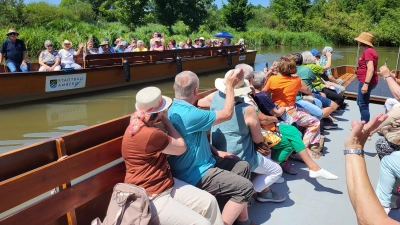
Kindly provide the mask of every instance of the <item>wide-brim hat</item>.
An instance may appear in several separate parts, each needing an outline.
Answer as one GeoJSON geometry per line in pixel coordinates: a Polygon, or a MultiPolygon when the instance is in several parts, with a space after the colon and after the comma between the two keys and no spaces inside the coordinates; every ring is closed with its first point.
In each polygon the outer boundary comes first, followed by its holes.
{"type": "Polygon", "coordinates": [[[12,33],[16,33],[18,35],[20,34],[14,29],[9,29],[7,35],[6,33],[7,36],[12,33]]]}
{"type": "MultiPolygon", "coordinates": [[[[243,78],[239,83],[235,85],[234,90],[234,96],[238,96],[247,94],[251,92],[249,81],[243,78]]],[[[215,81],[215,87],[220,91],[225,94],[226,94],[226,80],[229,75],[230,75],[231,71],[228,71],[225,76],[225,78],[217,78],[215,81]]]]}
{"type": "Polygon", "coordinates": [[[109,42],[107,41],[102,41],[99,46],[104,46],[109,44],[109,42]]]}
{"type": "Polygon", "coordinates": [[[64,40],[64,42],[62,44],[63,47],[64,45],[69,43],[72,47],[72,42],[68,40],[64,40]]]}
{"type": "Polygon", "coordinates": [[[136,102],[135,107],[137,110],[141,110],[151,114],[152,113],[157,113],[166,110],[172,103],[172,99],[166,96],[161,95],[161,91],[159,88],[155,87],[145,87],[147,88],[142,89],[137,93],[136,98],[136,102]]]}
{"type": "Polygon", "coordinates": [[[355,40],[362,43],[367,45],[373,47],[373,44],[372,44],[374,37],[373,35],[367,32],[362,32],[358,37],[353,40],[355,40]]]}

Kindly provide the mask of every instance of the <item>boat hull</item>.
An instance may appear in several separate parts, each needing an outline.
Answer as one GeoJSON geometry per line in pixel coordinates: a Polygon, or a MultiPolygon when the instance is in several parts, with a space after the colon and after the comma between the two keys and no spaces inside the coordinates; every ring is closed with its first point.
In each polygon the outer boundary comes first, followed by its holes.
{"type": "MultiPolygon", "coordinates": [[[[125,81],[124,71],[123,66],[109,66],[97,68],[89,68],[67,72],[62,71],[52,72],[5,73],[0,75],[0,105],[7,105],[11,104],[73,95],[90,92],[122,87],[148,82],[152,82],[172,78],[178,73],[177,66],[175,60],[163,61],[150,64],[138,64],[130,66],[130,82],[125,81]],[[56,86],[53,91],[50,82],[54,85],[66,84],[60,80],[65,80],[70,77],[76,77],[84,80],[84,84],[67,90],[62,90],[56,86]]],[[[203,73],[229,69],[240,63],[244,63],[253,65],[256,57],[256,51],[249,51],[249,52],[238,54],[232,54],[232,64],[228,66],[228,61],[227,56],[211,56],[187,59],[182,57],[182,71],[189,70],[198,73],[203,73]]]]}

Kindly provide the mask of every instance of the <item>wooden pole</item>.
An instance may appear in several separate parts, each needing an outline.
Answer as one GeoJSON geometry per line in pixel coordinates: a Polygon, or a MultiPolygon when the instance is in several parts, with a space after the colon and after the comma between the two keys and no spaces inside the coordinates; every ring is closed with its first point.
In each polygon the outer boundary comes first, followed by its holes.
{"type": "Polygon", "coordinates": [[[356,57],[355,72],[357,70],[359,65],[358,66],[359,55],[360,47],[360,43],[358,42],[357,56],[356,57]]]}
{"type": "Polygon", "coordinates": [[[397,74],[399,61],[400,53],[400,45],[399,47],[398,54],[396,64],[396,70],[395,70],[397,74]]]}

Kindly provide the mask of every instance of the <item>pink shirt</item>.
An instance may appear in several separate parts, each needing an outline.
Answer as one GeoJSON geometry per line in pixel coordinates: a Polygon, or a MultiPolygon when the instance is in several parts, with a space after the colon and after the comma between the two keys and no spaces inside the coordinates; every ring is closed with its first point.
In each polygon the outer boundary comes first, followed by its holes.
{"type": "Polygon", "coordinates": [[[365,82],[365,80],[367,72],[367,61],[373,61],[374,68],[374,72],[370,82],[371,85],[375,85],[378,84],[377,65],[378,67],[378,55],[376,51],[372,48],[367,48],[362,54],[358,61],[359,66],[357,71],[357,75],[359,82],[365,82]]]}

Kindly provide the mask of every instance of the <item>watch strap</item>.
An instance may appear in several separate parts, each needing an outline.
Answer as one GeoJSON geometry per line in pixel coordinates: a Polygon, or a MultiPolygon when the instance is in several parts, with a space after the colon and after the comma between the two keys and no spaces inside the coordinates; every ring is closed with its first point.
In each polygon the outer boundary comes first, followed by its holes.
{"type": "Polygon", "coordinates": [[[355,154],[359,155],[364,156],[364,152],[365,153],[363,149],[345,149],[344,151],[344,155],[349,154],[355,154]]]}

